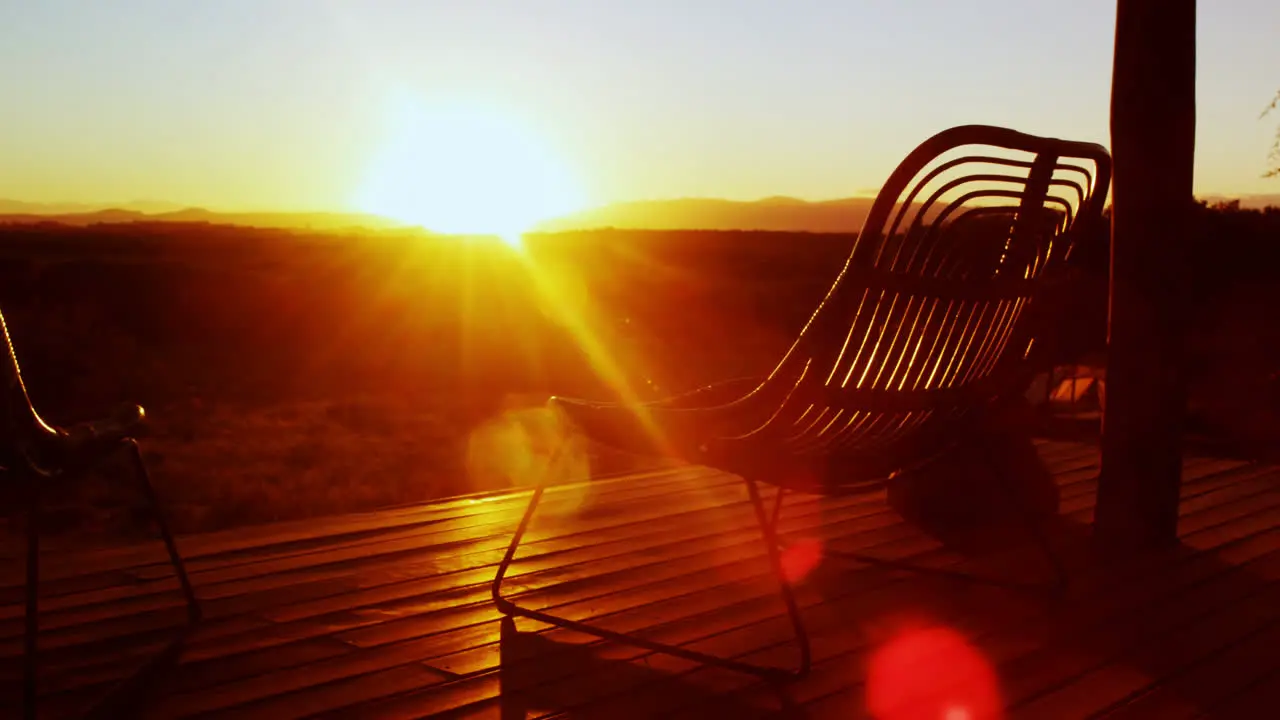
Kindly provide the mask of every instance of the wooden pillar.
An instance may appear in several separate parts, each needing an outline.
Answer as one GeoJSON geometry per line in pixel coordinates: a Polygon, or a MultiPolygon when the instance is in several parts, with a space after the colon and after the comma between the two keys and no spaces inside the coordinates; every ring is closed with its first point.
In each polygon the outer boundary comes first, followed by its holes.
{"type": "Polygon", "coordinates": [[[1100,547],[1113,553],[1175,544],[1181,471],[1181,442],[1186,404],[1183,339],[1187,322],[1184,301],[1194,208],[1192,191],[1195,121],[1195,0],[1118,0],[1111,106],[1111,133],[1114,164],[1107,402],[1103,424],[1102,463],[1093,537],[1100,547]]]}

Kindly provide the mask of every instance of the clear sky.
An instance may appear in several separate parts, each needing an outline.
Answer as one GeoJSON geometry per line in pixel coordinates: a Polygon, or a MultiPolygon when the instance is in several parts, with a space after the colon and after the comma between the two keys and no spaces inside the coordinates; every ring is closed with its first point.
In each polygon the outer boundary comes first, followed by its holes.
{"type": "MultiPolygon", "coordinates": [[[[418,116],[429,127],[432,108],[489,114],[530,139],[576,181],[589,203],[678,196],[832,198],[870,191],[914,144],[945,126],[973,122],[1009,125],[1025,131],[1106,142],[1114,0],[541,0],[0,0],[0,197],[32,201],[122,201],[152,199],[219,208],[349,209],[369,187],[369,164],[386,155],[407,96],[421,106],[418,116]]],[[[1280,1],[1214,0],[1199,3],[1198,193],[1280,193],[1280,181],[1260,179],[1279,117],[1257,118],[1280,84],[1280,1]]],[[[397,173],[408,184],[414,172],[431,173],[431,150],[397,173]]]]}

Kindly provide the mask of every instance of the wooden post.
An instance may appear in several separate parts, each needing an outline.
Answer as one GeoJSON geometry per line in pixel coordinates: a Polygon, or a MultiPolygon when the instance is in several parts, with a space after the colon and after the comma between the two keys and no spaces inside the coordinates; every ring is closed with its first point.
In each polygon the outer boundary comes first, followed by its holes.
{"type": "Polygon", "coordinates": [[[1195,120],[1195,0],[1118,0],[1111,105],[1111,133],[1114,164],[1107,404],[1103,423],[1102,466],[1094,528],[1095,542],[1108,552],[1139,550],[1176,544],[1181,462],[1181,439],[1187,402],[1182,343],[1187,320],[1184,303],[1194,208],[1192,192],[1195,120]]]}

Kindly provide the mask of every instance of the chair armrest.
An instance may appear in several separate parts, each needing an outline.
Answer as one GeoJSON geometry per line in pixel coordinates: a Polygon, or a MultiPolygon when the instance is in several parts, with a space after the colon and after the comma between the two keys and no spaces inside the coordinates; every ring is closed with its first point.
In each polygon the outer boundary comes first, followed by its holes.
{"type": "Polygon", "coordinates": [[[714,407],[736,401],[761,385],[764,379],[760,377],[740,377],[707,385],[685,393],[657,401],[653,406],[665,409],[693,409],[714,407]]]}

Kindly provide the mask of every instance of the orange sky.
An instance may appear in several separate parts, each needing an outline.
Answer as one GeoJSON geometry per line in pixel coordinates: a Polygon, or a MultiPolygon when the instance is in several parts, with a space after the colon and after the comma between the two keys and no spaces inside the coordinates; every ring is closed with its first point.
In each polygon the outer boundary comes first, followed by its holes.
{"type": "MultiPolygon", "coordinates": [[[[1001,0],[835,3],[824,0],[649,0],[645,2],[532,0],[307,1],[235,0],[201,3],[143,0],[100,3],[42,0],[0,5],[0,86],[6,89],[6,110],[0,117],[0,198],[34,201],[120,202],[147,198],[224,209],[385,210],[468,223],[471,205],[501,206],[506,223],[579,205],[673,196],[833,198],[873,190],[916,142],[948,125],[977,122],[1106,143],[1114,0],[1081,0],[1068,4],[1001,0]]],[[[1257,119],[1280,83],[1280,4],[1263,0],[1217,0],[1199,4],[1198,192],[1233,194],[1280,192],[1280,182],[1260,179],[1279,118],[1257,119]]]]}

